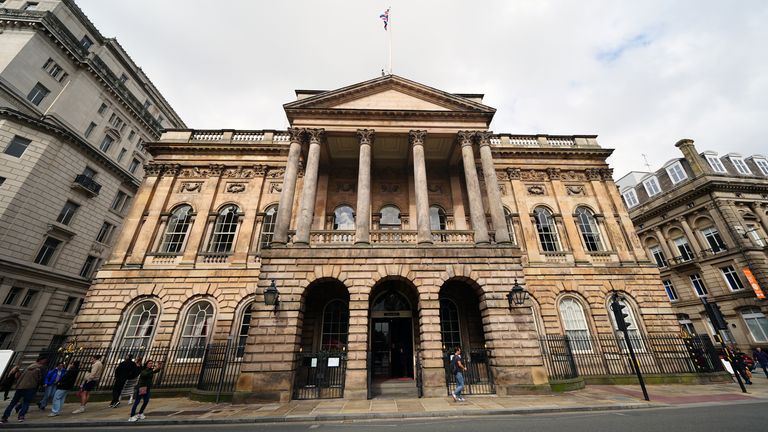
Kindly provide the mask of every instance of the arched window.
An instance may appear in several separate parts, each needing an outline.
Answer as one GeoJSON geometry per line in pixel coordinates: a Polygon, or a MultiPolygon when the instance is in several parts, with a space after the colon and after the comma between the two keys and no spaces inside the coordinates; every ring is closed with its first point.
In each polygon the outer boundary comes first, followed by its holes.
{"type": "Polygon", "coordinates": [[[587,321],[582,306],[579,301],[571,297],[565,297],[560,300],[559,309],[564,330],[566,336],[570,339],[571,347],[574,351],[587,352],[592,351],[591,339],[587,321]]]}
{"type": "Polygon", "coordinates": [[[345,350],[347,345],[349,322],[348,304],[341,300],[333,300],[326,304],[323,315],[321,344],[320,351],[332,351],[336,352],[345,350]]]}
{"type": "Polygon", "coordinates": [[[513,223],[513,219],[511,211],[506,207],[503,208],[506,226],[510,237],[510,239],[513,243],[517,243],[516,241],[516,237],[513,223]]]}
{"type": "Polygon", "coordinates": [[[152,340],[157,324],[159,309],[158,305],[153,301],[146,300],[139,303],[131,309],[126,322],[125,327],[119,348],[123,350],[148,349],[152,340]]]}
{"type": "Polygon", "coordinates": [[[452,300],[443,297],[440,301],[440,319],[442,340],[445,349],[452,351],[454,347],[461,346],[461,340],[459,316],[458,308],[452,300]]]}
{"type": "Polygon", "coordinates": [[[260,248],[265,248],[270,246],[274,233],[277,216],[277,212],[278,208],[277,205],[272,205],[266,209],[262,226],[261,230],[260,243],[260,248]]]}
{"type": "Polygon", "coordinates": [[[604,250],[601,242],[600,235],[595,217],[591,210],[583,206],[577,208],[575,214],[577,221],[577,225],[581,234],[586,250],[590,252],[596,252],[604,250]]]}
{"type": "Polygon", "coordinates": [[[399,230],[401,227],[400,211],[397,207],[393,206],[386,206],[381,209],[381,213],[380,226],[382,230],[399,230]]]}
{"type": "Polygon", "coordinates": [[[250,329],[250,325],[252,317],[252,307],[253,303],[250,303],[244,307],[238,333],[237,348],[237,357],[242,358],[244,353],[248,335],[250,329]]]}
{"type": "Polygon", "coordinates": [[[184,358],[189,359],[202,357],[209,337],[213,327],[213,320],[214,312],[212,304],[207,301],[200,301],[193,304],[187,311],[182,330],[180,341],[180,346],[181,350],[179,354],[180,358],[184,358]]]}
{"type": "Polygon", "coordinates": [[[355,224],[354,213],[353,209],[349,206],[344,205],[336,208],[334,212],[334,217],[333,230],[355,230],[355,224]]]}
{"type": "Polygon", "coordinates": [[[430,229],[433,231],[441,231],[446,230],[447,222],[445,211],[441,207],[437,206],[430,206],[429,211],[430,229]]]}
{"type": "Polygon", "coordinates": [[[192,219],[192,207],[188,205],[182,205],[173,210],[168,220],[167,226],[158,252],[167,253],[179,253],[183,252],[187,233],[192,219]]]}
{"type": "Polygon", "coordinates": [[[549,252],[559,251],[560,247],[556,225],[552,213],[547,209],[543,207],[537,207],[534,211],[534,217],[542,251],[549,252]]]}
{"type": "MultiPolygon", "coordinates": [[[[621,311],[626,315],[625,322],[629,325],[627,326],[629,337],[630,335],[632,345],[635,350],[642,350],[643,346],[640,329],[633,309],[629,303],[623,299],[619,299],[618,302],[620,305],[625,306],[621,311]]],[[[607,304],[607,308],[614,331],[618,337],[621,348],[626,350],[626,346],[622,332],[620,331],[616,322],[615,317],[610,308],[610,304],[611,300],[609,298],[609,303],[607,304]]]]}
{"type": "Polygon", "coordinates": [[[768,342],[768,320],[759,308],[753,307],[749,308],[743,309],[740,312],[753,340],[756,342],[768,342]]]}
{"type": "Polygon", "coordinates": [[[0,349],[7,349],[11,348],[18,328],[17,323],[11,320],[7,320],[0,323],[0,349]]]}
{"type": "Polygon", "coordinates": [[[215,222],[208,250],[210,252],[223,253],[230,252],[233,246],[237,229],[239,217],[239,208],[235,205],[228,205],[220,210],[215,222]]]}

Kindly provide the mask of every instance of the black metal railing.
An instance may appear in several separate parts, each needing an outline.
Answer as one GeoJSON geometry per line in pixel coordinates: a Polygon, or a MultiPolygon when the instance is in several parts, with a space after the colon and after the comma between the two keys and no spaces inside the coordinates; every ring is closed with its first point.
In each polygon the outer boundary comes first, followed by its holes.
{"type": "MultiPolygon", "coordinates": [[[[595,337],[571,337],[563,335],[547,335],[540,338],[542,353],[550,378],[554,380],[561,380],[585,376],[633,375],[634,371],[628,353],[626,342],[622,336],[610,334],[602,334],[595,337]]],[[[723,367],[710,339],[706,336],[696,336],[689,338],[683,338],[677,335],[662,335],[644,336],[636,334],[629,339],[635,351],[638,364],[642,373],[653,375],[687,373],[705,373],[722,371],[723,367]]]]}
{"type": "Polygon", "coordinates": [[[316,353],[299,353],[295,371],[293,395],[293,399],[315,399],[342,398],[344,394],[347,358],[346,352],[318,352],[316,353]]]}
{"type": "MultiPolygon", "coordinates": [[[[464,381],[465,387],[462,393],[468,395],[491,394],[495,394],[495,386],[490,365],[490,351],[482,349],[478,349],[470,351],[468,356],[464,356],[463,360],[464,364],[467,369],[464,373],[464,381]]],[[[444,365],[447,393],[450,394],[456,389],[456,376],[451,372],[450,360],[453,353],[447,353],[444,357],[444,365]]]]}
{"type": "Polygon", "coordinates": [[[73,182],[87,191],[94,195],[98,195],[102,186],[91,177],[84,174],[78,174],[73,182]]]}

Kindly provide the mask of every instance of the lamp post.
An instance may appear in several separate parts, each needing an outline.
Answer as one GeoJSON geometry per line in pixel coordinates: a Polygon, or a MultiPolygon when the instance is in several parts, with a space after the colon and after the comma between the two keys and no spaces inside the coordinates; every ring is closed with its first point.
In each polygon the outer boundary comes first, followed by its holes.
{"type": "Polygon", "coordinates": [[[273,306],[273,309],[276,315],[279,307],[279,292],[276,286],[275,280],[272,280],[269,287],[265,288],[264,293],[264,299],[265,305],[269,306],[273,306]]]}
{"type": "Polygon", "coordinates": [[[507,298],[509,305],[510,311],[513,306],[522,306],[528,298],[529,294],[518,282],[515,277],[513,285],[509,293],[507,294],[507,298]]]}

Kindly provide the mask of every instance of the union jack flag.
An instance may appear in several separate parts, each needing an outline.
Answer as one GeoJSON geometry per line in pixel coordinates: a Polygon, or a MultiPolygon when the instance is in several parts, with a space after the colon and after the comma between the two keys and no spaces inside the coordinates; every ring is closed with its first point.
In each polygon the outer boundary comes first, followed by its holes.
{"type": "Polygon", "coordinates": [[[389,18],[389,13],[390,9],[388,8],[384,13],[380,15],[381,20],[382,19],[384,26],[385,31],[387,30],[389,18]]]}

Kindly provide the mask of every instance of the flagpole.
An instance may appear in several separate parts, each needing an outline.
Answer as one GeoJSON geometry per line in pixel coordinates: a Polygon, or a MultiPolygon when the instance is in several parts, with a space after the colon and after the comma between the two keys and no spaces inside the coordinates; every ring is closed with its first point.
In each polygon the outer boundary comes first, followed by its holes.
{"type": "MultiPolygon", "coordinates": [[[[388,34],[389,44],[389,73],[391,76],[392,72],[392,35],[391,18],[389,21],[389,29],[388,34]]],[[[391,5],[388,10],[391,16],[391,5]]]]}

